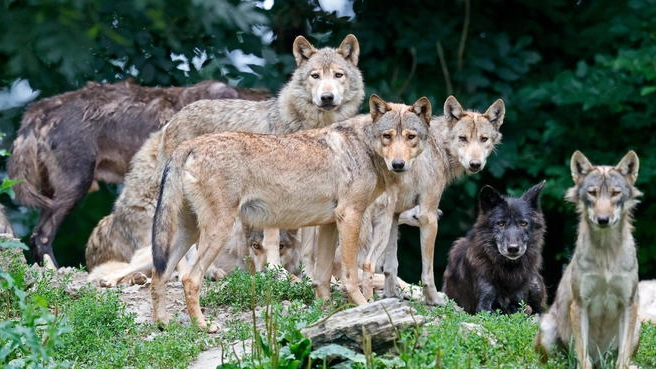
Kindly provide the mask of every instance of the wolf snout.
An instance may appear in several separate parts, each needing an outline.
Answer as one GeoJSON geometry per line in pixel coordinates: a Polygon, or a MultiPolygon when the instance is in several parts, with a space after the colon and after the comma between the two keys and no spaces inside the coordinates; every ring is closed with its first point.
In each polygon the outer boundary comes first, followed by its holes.
{"type": "Polygon", "coordinates": [[[479,160],[471,160],[469,163],[469,169],[473,172],[477,172],[481,170],[482,168],[482,162],[479,160]]]}
{"type": "Polygon", "coordinates": [[[512,255],[515,254],[519,253],[520,249],[519,245],[515,244],[510,244],[507,249],[508,253],[512,255]]]}
{"type": "Polygon", "coordinates": [[[600,227],[605,227],[609,225],[610,223],[610,217],[608,216],[600,216],[598,217],[597,218],[597,222],[600,227]]]}
{"type": "Polygon", "coordinates": [[[332,104],[334,100],[334,96],[333,93],[329,93],[329,92],[327,93],[323,93],[320,98],[321,98],[322,105],[323,104],[332,104]]]}
{"type": "Polygon", "coordinates": [[[406,164],[404,160],[400,159],[394,159],[391,164],[392,168],[392,170],[396,172],[400,172],[405,170],[405,166],[406,164]]]}

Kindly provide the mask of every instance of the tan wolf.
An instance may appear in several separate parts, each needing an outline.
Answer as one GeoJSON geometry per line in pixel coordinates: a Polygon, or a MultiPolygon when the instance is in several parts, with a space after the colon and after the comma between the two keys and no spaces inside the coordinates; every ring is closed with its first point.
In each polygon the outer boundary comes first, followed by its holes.
{"type": "Polygon", "coordinates": [[[363,236],[369,238],[362,241],[369,248],[363,264],[364,275],[363,288],[368,298],[372,295],[371,279],[376,268],[375,264],[384,252],[385,296],[396,296],[398,279],[397,234],[400,213],[410,210],[420,229],[420,238],[422,258],[421,280],[424,287],[424,296],[428,304],[437,304],[445,300],[436,289],[433,269],[435,241],[438,229],[439,202],[446,186],[466,173],[470,174],[478,172],[484,168],[489,156],[503,137],[499,130],[504,121],[505,107],[503,100],[498,99],[483,113],[464,109],[454,96],[449,96],[444,103],[444,114],[433,118],[430,125],[428,141],[423,155],[417,158],[408,176],[400,177],[400,185],[396,187],[398,193],[386,192],[367,211],[363,236]]]}
{"type": "MultiPolygon", "coordinates": [[[[182,143],[172,155],[163,172],[152,232],[153,259],[154,267],[152,281],[153,315],[155,321],[164,322],[168,321],[164,289],[179,260],[186,254],[192,244],[196,243],[199,256],[190,270],[182,277],[188,313],[202,328],[207,326],[199,305],[199,292],[204,274],[228,239],[227,231],[239,217],[245,224],[264,229],[275,227],[291,229],[320,224],[317,270],[324,273],[315,276],[316,293],[319,298],[330,298],[330,280],[338,233],[342,251],[343,278],[349,298],[356,304],[365,304],[366,300],[360,291],[356,259],[361,218],[367,207],[384,191],[395,184],[411,168],[425,145],[431,113],[430,101],[424,97],[410,106],[385,102],[378,96],[372,95],[369,102],[371,115],[360,115],[322,129],[308,130],[286,135],[267,135],[239,132],[229,132],[206,135],[182,143]]],[[[219,327],[213,324],[208,330],[215,331],[219,327]]]]}
{"type": "Polygon", "coordinates": [[[617,354],[616,368],[629,369],[629,361],[637,348],[640,330],[640,323],[637,318],[638,304],[638,264],[632,230],[632,214],[641,193],[634,185],[638,176],[639,160],[635,152],[629,151],[616,166],[594,166],[581,152],[575,151],[571,158],[570,168],[575,185],[567,191],[565,198],[576,205],[579,216],[578,235],[573,256],[560,281],[553,304],[540,321],[535,347],[545,361],[556,346],[567,347],[573,341],[579,368],[590,369],[599,364],[602,355],[609,352],[617,354]]]}
{"type": "Polygon", "coordinates": [[[290,80],[281,90],[276,98],[258,102],[252,102],[240,100],[200,101],[187,107],[175,115],[163,129],[150,137],[132,160],[130,172],[126,176],[124,189],[116,202],[112,213],[101,220],[90,236],[86,249],[86,264],[89,271],[101,263],[112,260],[127,262],[135,250],[141,247],[150,247],[152,219],[157,199],[158,183],[167,157],[182,141],[207,133],[226,131],[237,131],[261,133],[291,133],[299,130],[323,127],[354,116],[360,110],[364,97],[364,86],[361,73],[357,67],[359,55],[359,44],[356,37],[348,34],[337,49],[329,47],[317,49],[302,36],[296,38],[293,45],[293,53],[298,66],[290,80]]]}

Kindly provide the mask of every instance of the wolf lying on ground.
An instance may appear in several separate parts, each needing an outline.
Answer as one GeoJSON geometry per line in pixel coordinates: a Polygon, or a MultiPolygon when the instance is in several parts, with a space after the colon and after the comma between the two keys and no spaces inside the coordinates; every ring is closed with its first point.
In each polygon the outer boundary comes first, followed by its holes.
{"type": "Polygon", "coordinates": [[[337,49],[328,47],[316,49],[302,36],[297,37],[292,48],[297,67],[290,80],[281,90],[276,98],[258,102],[234,100],[210,101],[201,101],[187,107],[175,115],[164,129],[154,134],[147,140],[131,162],[131,169],[126,177],[124,189],[116,202],[112,213],[101,220],[92,233],[88,241],[85,255],[87,268],[91,270],[106,261],[119,261],[128,262],[136,249],[150,246],[152,219],[157,199],[158,184],[166,160],[176,146],[185,140],[207,133],[226,131],[235,131],[265,133],[289,133],[305,129],[324,127],[334,122],[349,118],[358,113],[364,98],[364,88],[362,76],[358,68],[359,44],[355,36],[347,35],[337,49]]]}
{"type": "MultiPolygon", "coordinates": [[[[431,113],[431,104],[425,96],[410,106],[385,102],[378,96],[372,95],[369,102],[371,115],[360,115],[322,129],[309,130],[287,135],[267,135],[239,132],[230,132],[206,135],[184,142],[174,151],[163,172],[152,233],[154,271],[152,281],[153,315],[155,321],[168,322],[164,289],[177,264],[193,244],[197,245],[199,257],[189,271],[182,276],[186,302],[190,317],[202,327],[207,327],[198,300],[203,275],[228,240],[227,231],[239,217],[245,224],[264,229],[275,227],[291,229],[320,224],[318,253],[315,274],[316,293],[319,298],[330,298],[330,281],[337,242],[337,230],[342,250],[343,279],[348,296],[355,304],[365,304],[366,300],[360,291],[356,259],[361,218],[367,207],[384,191],[394,185],[410,170],[426,143],[431,113]]],[[[207,330],[216,331],[219,326],[213,324],[207,330]]]]}
{"type": "Polygon", "coordinates": [[[372,291],[370,280],[376,270],[375,264],[384,252],[385,258],[383,269],[386,279],[384,293],[387,297],[396,296],[398,275],[397,243],[398,221],[400,213],[412,209],[413,217],[419,225],[422,256],[421,282],[424,286],[424,293],[427,304],[437,304],[443,301],[435,285],[433,266],[435,242],[438,228],[438,206],[445,187],[457,178],[467,173],[475,173],[483,169],[490,154],[501,140],[502,136],[499,130],[503,122],[505,114],[505,105],[501,99],[496,101],[483,113],[463,109],[455,97],[449,95],[444,104],[444,115],[435,117],[431,121],[426,149],[410,170],[409,176],[403,176],[395,192],[387,191],[366,211],[364,223],[363,244],[368,245],[368,251],[363,263],[364,275],[363,281],[365,293],[370,298],[372,291]]]}
{"type": "Polygon", "coordinates": [[[76,204],[90,190],[97,188],[96,180],[111,183],[121,183],[131,158],[148,136],[184,106],[200,99],[239,98],[258,98],[256,91],[234,88],[217,81],[207,81],[188,87],[142,87],[128,80],[112,84],[89,82],[81,89],[43,99],[30,105],[24,114],[18,134],[12,145],[12,154],[7,161],[7,170],[10,178],[25,180],[14,186],[17,201],[22,205],[41,209],[40,216],[29,242],[32,258],[41,265],[46,254],[56,268],[57,264],[52,248],[52,243],[60,225],[76,204]]]}
{"type": "Polygon", "coordinates": [[[556,346],[567,348],[573,339],[579,369],[591,369],[598,364],[603,355],[609,352],[617,354],[616,368],[627,369],[631,358],[637,349],[640,332],[640,322],[637,318],[638,304],[638,264],[632,230],[632,214],[641,193],[634,185],[638,175],[639,161],[635,152],[629,151],[616,166],[594,166],[581,152],[577,151],[572,155],[570,165],[574,186],[567,191],[566,199],[575,204],[579,215],[578,235],[573,256],[560,281],[553,304],[540,321],[535,347],[545,361],[556,346]]]}
{"type": "Polygon", "coordinates": [[[503,313],[510,314],[520,311],[521,303],[525,303],[524,311],[528,313],[541,313],[546,306],[546,289],[540,272],[542,265],[542,252],[546,227],[544,217],[539,205],[539,195],[545,182],[541,182],[528,190],[519,198],[503,196],[491,186],[482,187],[479,198],[479,212],[475,224],[466,236],[455,241],[449,253],[449,258],[443,279],[442,291],[466,311],[471,314],[483,311],[494,311],[499,310],[503,313]]]}

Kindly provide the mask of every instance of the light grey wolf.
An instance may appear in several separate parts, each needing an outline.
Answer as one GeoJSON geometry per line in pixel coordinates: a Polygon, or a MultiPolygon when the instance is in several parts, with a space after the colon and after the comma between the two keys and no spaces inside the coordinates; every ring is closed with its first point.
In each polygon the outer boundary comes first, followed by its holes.
{"type": "MultiPolygon", "coordinates": [[[[233,229],[233,234],[230,239],[214,262],[206,272],[206,276],[214,280],[218,280],[237,269],[253,272],[260,272],[264,270],[268,261],[262,245],[263,241],[263,232],[259,230],[251,230],[242,226],[240,222],[236,222],[233,229]]],[[[151,275],[153,265],[152,248],[144,247],[136,250],[129,262],[109,261],[101,264],[92,270],[87,278],[89,282],[97,283],[102,287],[113,287],[119,284],[145,284],[151,275]]],[[[281,230],[279,252],[275,256],[279,259],[277,264],[282,266],[285,270],[293,275],[299,275],[301,250],[297,230],[281,230]]],[[[198,256],[192,247],[185,260],[184,268],[198,256]]]]}
{"type": "Polygon", "coordinates": [[[641,323],[637,320],[638,300],[638,264],[632,230],[632,214],[641,193],[634,185],[638,175],[639,163],[638,157],[634,151],[629,151],[616,166],[594,165],[578,150],[572,155],[570,166],[574,184],[566,193],[566,200],[575,204],[579,215],[578,234],[572,259],[565,270],[557,289],[553,304],[541,319],[535,343],[536,350],[546,359],[556,346],[567,347],[573,339],[577,361],[580,368],[589,369],[598,364],[603,354],[609,353],[617,354],[616,368],[629,369],[629,361],[637,348],[641,323]]]}
{"type": "Polygon", "coordinates": [[[479,196],[479,212],[475,223],[466,236],[455,241],[449,253],[449,259],[443,278],[442,291],[467,312],[472,314],[484,311],[499,311],[505,314],[512,314],[522,310],[529,313],[541,313],[546,306],[546,289],[540,272],[542,267],[542,252],[546,227],[544,216],[539,205],[539,195],[544,185],[544,181],[525,191],[521,197],[504,196],[491,186],[483,186],[479,196]]]}
{"type": "Polygon", "coordinates": [[[656,280],[644,280],[639,282],[638,287],[640,299],[639,300],[638,316],[641,321],[649,321],[652,323],[656,324],[656,280]]]}
{"type": "Polygon", "coordinates": [[[43,99],[30,105],[24,115],[7,164],[8,173],[11,178],[25,180],[13,187],[19,204],[40,209],[40,216],[29,242],[32,258],[41,265],[46,254],[56,268],[57,264],[52,248],[52,243],[59,226],[75,205],[89,191],[97,188],[97,180],[112,183],[122,182],[130,160],[149,135],[184,106],[199,99],[238,98],[249,90],[239,90],[217,81],[205,81],[193,86],[164,88],[139,86],[131,80],[110,84],[88,82],[84,88],[43,99]]]}
{"type": "Polygon", "coordinates": [[[101,263],[109,260],[128,261],[135,250],[141,247],[150,247],[152,220],[157,199],[158,183],[166,160],[176,146],[185,140],[207,133],[230,131],[283,134],[305,129],[324,127],[334,122],[349,118],[358,113],[364,98],[364,86],[362,76],[357,66],[359,58],[359,44],[355,36],[347,35],[337,49],[329,47],[317,49],[301,36],[297,37],[292,47],[297,67],[290,80],[281,90],[276,98],[258,102],[251,102],[235,100],[209,101],[200,101],[187,107],[175,115],[163,129],[149,138],[131,162],[131,170],[126,177],[124,189],[116,202],[112,213],[101,220],[89,238],[85,254],[87,267],[91,270],[101,263]]]}
{"type": "Polygon", "coordinates": [[[420,238],[422,257],[421,281],[424,287],[425,300],[429,304],[439,304],[444,300],[436,288],[433,269],[435,241],[438,229],[438,207],[443,192],[446,186],[466,173],[475,173],[483,169],[490,154],[501,140],[502,136],[499,130],[504,121],[505,107],[503,100],[498,99],[483,113],[463,109],[455,97],[449,95],[444,104],[444,114],[431,120],[430,131],[426,149],[410,170],[410,175],[400,178],[400,184],[394,188],[396,192],[388,191],[374,203],[365,216],[363,236],[370,238],[362,241],[369,248],[363,262],[364,276],[363,284],[367,297],[371,296],[370,278],[376,269],[375,264],[384,253],[383,271],[386,277],[384,293],[386,297],[396,296],[398,275],[397,243],[398,221],[400,213],[412,209],[413,215],[420,227],[420,238]]]}
{"type": "MultiPolygon", "coordinates": [[[[239,132],[209,134],[184,142],[174,151],[163,172],[153,225],[152,238],[154,271],[152,281],[153,315],[156,322],[168,321],[164,289],[179,260],[185,255],[192,244],[196,243],[199,256],[190,270],[182,278],[189,315],[202,327],[206,327],[206,321],[200,309],[198,297],[203,275],[228,239],[227,231],[238,218],[252,227],[265,229],[276,227],[288,229],[320,225],[318,253],[315,274],[316,293],[319,298],[330,298],[330,281],[338,234],[342,250],[343,279],[348,296],[355,304],[365,304],[366,300],[360,291],[356,259],[361,218],[368,205],[413,167],[427,140],[431,111],[429,99],[423,97],[410,106],[385,102],[374,94],[369,99],[370,115],[360,115],[322,129],[306,130],[287,135],[258,134],[239,132]]],[[[207,330],[214,331],[219,327],[213,324],[207,330]]]]}

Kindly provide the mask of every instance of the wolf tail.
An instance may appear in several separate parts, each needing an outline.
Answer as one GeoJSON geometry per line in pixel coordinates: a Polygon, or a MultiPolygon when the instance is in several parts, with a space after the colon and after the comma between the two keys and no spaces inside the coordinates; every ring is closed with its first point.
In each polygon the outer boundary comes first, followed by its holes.
{"type": "Polygon", "coordinates": [[[163,274],[167,268],[172,244],[179,225],[178,224],[179,219],[178,214],[183,205],[184,198],[182,187],[179,163],[169,159],[162,174],[157,204],[153,220],[152,235],[152,248],[154,271],[158,274],[163,274]]]}
{"type": "MultiPolygon", "coordinates": [[[[7,171],[10,178],[22,181],[13,186],[14,191],[18,200],[22,205],[30,207],[47,208],[51,207],[52,203],[52,199],[45,196],[38,189],[43,187],[42,180],[42,166],[39,162],[38,154],[39,138],[29,122],[24,121],[22,125],[25,126],[19,133],[12,146],[12,153],[7,162],[7,171]]],[[[31,120],[28,116],[24,120],[31,120]]]]}

